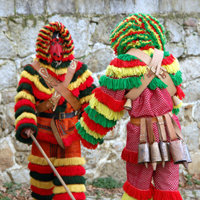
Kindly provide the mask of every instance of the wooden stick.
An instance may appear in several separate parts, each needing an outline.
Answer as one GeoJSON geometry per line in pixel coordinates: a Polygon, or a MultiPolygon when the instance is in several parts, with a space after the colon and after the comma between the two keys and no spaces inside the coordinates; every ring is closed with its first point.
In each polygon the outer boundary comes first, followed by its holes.
{"type": "Polygon", "coordinates": [[[62,178],[57,171],[50,160],[49,159],[44,151],[34,136],[35,135],[30,134],[32,135],[30,135],[33,140],[40,151],[47,161],[51,168],[53,170],[57,177],[60,181],[61,183],[64,187],[71,198],[72,200],[76,200],[69,189],[66,185],[62,178]]]}

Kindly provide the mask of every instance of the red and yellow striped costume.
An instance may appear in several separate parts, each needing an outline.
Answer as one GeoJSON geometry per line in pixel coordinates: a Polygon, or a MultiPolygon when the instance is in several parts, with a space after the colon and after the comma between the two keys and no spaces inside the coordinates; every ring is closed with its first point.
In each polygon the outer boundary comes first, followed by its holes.
{"type": "MultiPolygon", "coordinates": [[[[100,87],[93,91],[94,96],[91,99],[88,107],[86,107],[81,119],[76,125],[76,132],[82,140],[83,145],[89,148],[96,148],[102,141],[107,132],[113,129],[116,123],[123,115],[124,105],[126,101],[125,94],[131,89],[140,87],[143,76],[147,70],[147,65],[136,57],[125,53],[132,48],[137,48],[143,51],[152,57],[155,48],[159,49],[164,51],[164,58],[162,62],[162,67],[166,69],[173,81],[177,89],[176,95],[181,99],[185,96],[180,87],[182,79],[178,61],[172,55],[165,51],[164,47],[165,43],[164,29],[157,20],[149,15],[137,14],[133,14],[121,21],[112,32],[110,38],[112,47],[118,57],[111,61],[106,70],[106,74],[100,78],[100,87]]],[[[129,122],[127,125],[127,143],[122,153],[122,159],[127,162],[127,180],[123,187],[125,192],[121,200],[146,200],[150,199],[159,200],[180,200],[182,199],[178,190],[178,165],[174,165],[173,162],[168,162],[164,169],[160,164],[154,174],[152,167],[146,169],[144,165],[137,164],[138,156],[138,150],[140,131],[139,127],[129,122]],[[152,177],[154,180],[154,186],[151,185],[152,177]]],[[[171,98],[167,90],[167,85],[155,76],[148,86],[136,100],[132,101],[132,107],[129,112],[130,118],[151,117],[160,116],[172,111],[177,114],[181,105],[174,106],[171,98]]],[[[153,127],[157,142],[159,142],[158,129],[156,122],[154,122],[153,127]]],[[[177,118],[174,114],[173,118],[178,122],[177,118]]]]}
{"type": "MultiPolygon", "coordinates": [[[[53,199],[57,200],[70,199],[64,188],[52,171],[47,162],[39,151],[34,143],[32,144],[32,140],[26,136],[24,132],[26,128],[30,128],[34,130],[34,134],[47,155],[50,159],[58,171],[77,200],[83,200],[86,198],[84,193],[86,189],[84,184],[85,180],[83,176],[85,174],[85,170],[83,166],[85,163],[85,159],[81,157],[80,140],[74,133],[74,126],[78,121],[78,117],[76,116],[62,120],[66,129],[65,132],[66,134],[63,140],[66,149],[62,149],[58,144],[52,132],[50,123],[52,114],[67,113],[73,113],[74,110],[68,102],[61,96],[56,109],[54,112],[50,109],[39,115],[36,110],[36,105],[41,102],[47,100],[52,96],[54,89],[49,89],[42,77],[38,73],[31,65],[26,65],[21,74],[21,78],[19,82],[15,99],[16,137],[21,142],[32,145],[31,155],[28,157],[31,180],[31,185],[32,195],[34,199],[43,200],[48,200],[53,199]]],[[[40,66],[46,68],[48,73],[60,81],[64,81],[68,67],[74,58],[73,53],[73,41],[67,29],[60,22],[52,22],[41,29],[39,33],[36,45],[37,45],[37,50],[36,59],[40,62],[40,66]],[[58,31],[64,41],[63,46],[63,59],[61,64],[56,69],[52,59],[48,52],[51,39],[54,31],[58,31]]],[[[91,74],[86,65],[79,61],[78,61],[75,73],[68,87],[72,94],[80,100],[82,112],[87,105],[92,95],[92,90],[95,88],[91,74]]]]}

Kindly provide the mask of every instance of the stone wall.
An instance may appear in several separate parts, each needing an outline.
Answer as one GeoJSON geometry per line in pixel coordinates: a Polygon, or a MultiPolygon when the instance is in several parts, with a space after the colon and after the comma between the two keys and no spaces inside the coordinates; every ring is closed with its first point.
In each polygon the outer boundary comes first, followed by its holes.
{"type": "MultiPolygon", "coordinates": [[[[157,17],[166,28],[167,32],[168,43],[167,47],[170,52],[179,58],[183,74],[183,88],[186,95],[183,107],[179,115],[183,132],[192,154],[193,162],[188,169],[190,173],[200,174],[200,96],[200,63],[200,0],[148,0],[148,6],[145,0],[59,0],[0,0],[0,109],[0,181],[6,182],[11,180],[17,182],[27,182],[29,178],[27,167],[27,156],[30,150],[29,146],[16,142],[14,135],[14,113],[13,109],[16,92],[16,88],[23,65],[31,62],[35,52],[35,41],[39,30],[46,22],[57,20],[63,23],[69,30],[75,42],[75,51],[76,57],[85,62],[94,73],[94,77],[97,83],[98,78],[114,56],[109,44],[109,34],[112,28],[124,17],[131,13],[138,12],[149,13],[157,17]]],[[[110,132],[106,138],[104,144],[99,146],[97,150],[91,151],[83,148],[83,153],[87,161],[87,177],[92,179],[101,176],[112,176],[120,180],[125,180],[125,164],[120,158],[120,154],[125,144],[126,137],[125,126],[128,120],[126,115],[117,125],[114,131],[110,132]]]]}

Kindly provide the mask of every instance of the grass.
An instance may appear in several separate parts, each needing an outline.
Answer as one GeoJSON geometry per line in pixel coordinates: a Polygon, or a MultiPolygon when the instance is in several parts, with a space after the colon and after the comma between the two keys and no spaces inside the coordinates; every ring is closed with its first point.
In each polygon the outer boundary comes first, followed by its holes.
{"type": "Polygon", "coordinates": [[[117,188],[121,188],[123,184],[121,182],[117,181],[111,177],[108,177],[104,178],[98,178],[93,181],[92,181],[91,185],[92,185],[98,188],[113,189],[117,188]]]}

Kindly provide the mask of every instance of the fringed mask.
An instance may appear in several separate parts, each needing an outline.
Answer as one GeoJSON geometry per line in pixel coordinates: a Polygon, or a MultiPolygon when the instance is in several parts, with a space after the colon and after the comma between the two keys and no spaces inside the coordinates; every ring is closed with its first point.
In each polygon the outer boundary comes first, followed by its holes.
{"type": "Polygon", "coordinates": [[[60,37],[59,38],[59,34],[58,32],[54,32],[53,37],[53,38],[50,44],[49,53],[51,56],[54,62],[55,61],[62,61],[63,57],[63,46],[62,48],[63,43],[63,39],[60,37]]]}
{"type": "Polygon", "coordinates": [[[39,32],[38,37],[36,43],[36,57],[42,62],[46,64],[52,65],[52,64],[57,66],[57,64],[55,63],[68,62],[74,59],[74,46],[72,38],[68,30],[62,23],[58,22],[50,22],[50,23],[44,26],[39,32]]]}

